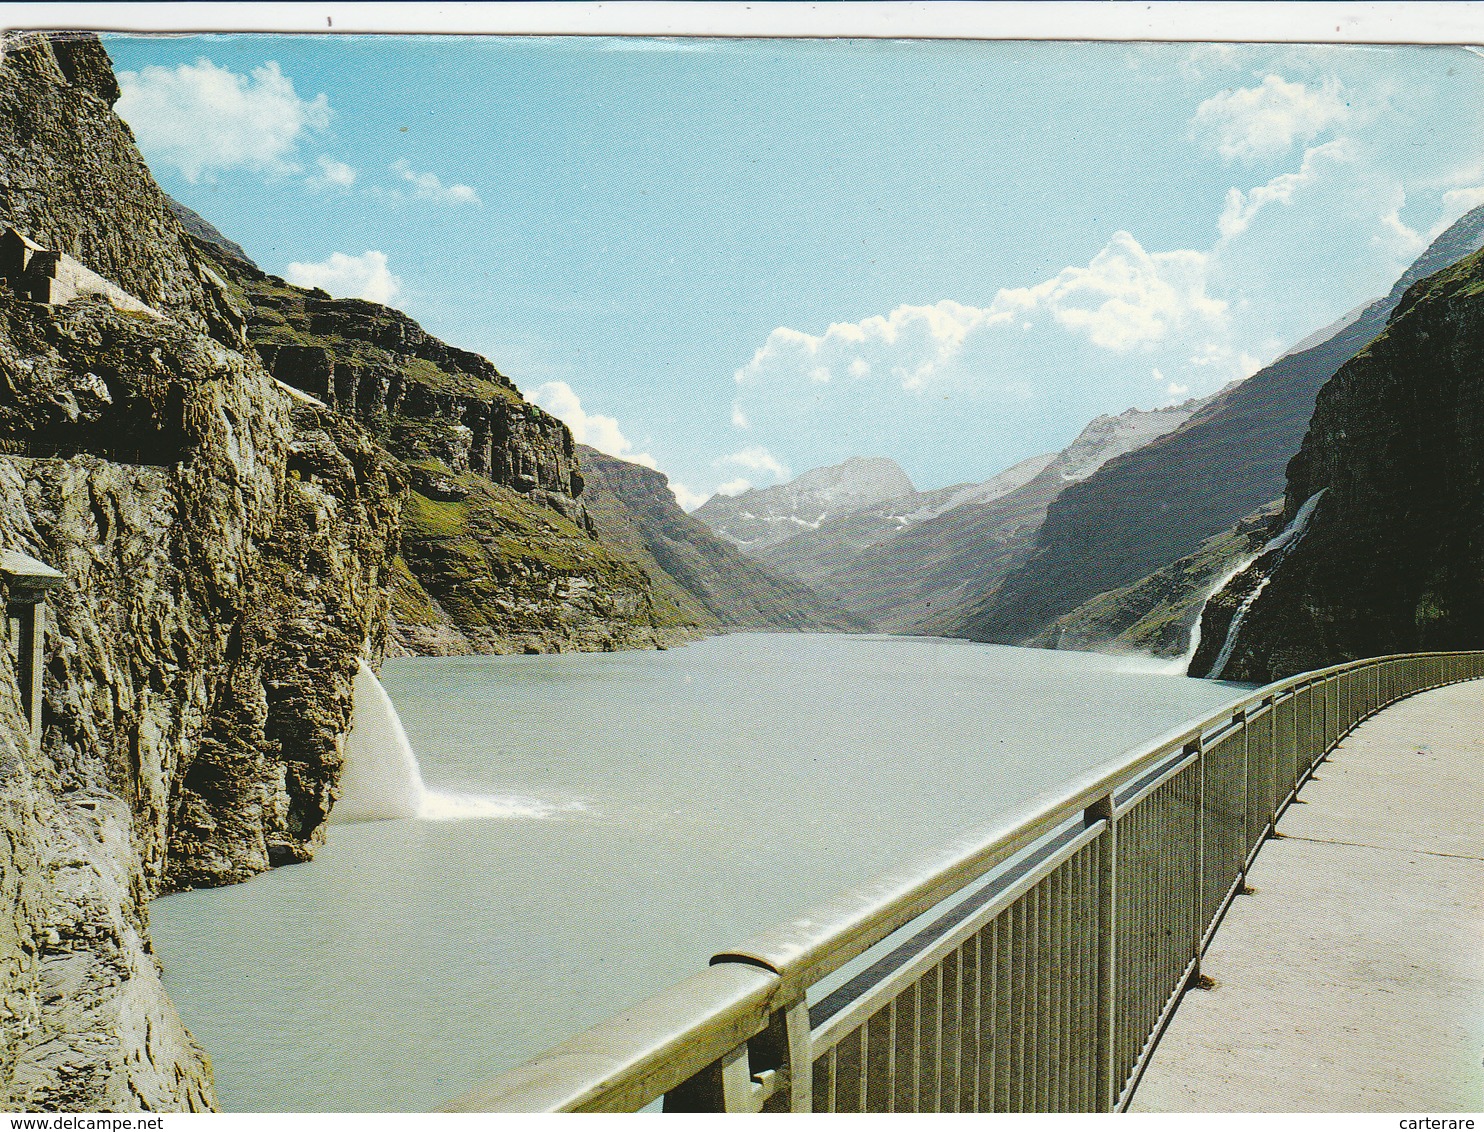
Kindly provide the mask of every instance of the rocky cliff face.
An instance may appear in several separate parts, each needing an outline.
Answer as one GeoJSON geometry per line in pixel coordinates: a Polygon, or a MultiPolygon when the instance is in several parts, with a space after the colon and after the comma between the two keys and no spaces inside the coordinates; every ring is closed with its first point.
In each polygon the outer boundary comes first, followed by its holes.
{"type": "Polygon", "coordinates": [[[1479,647],[1484,641],[1484,303],[1484,253],[1478,253],[1408,288],[1386,329],[1322,388],[1301,450],[1289,466],[1285,520],[1295,528],[1307,517],[1301,540],[1265,556],[1211,603],[1192,674],[1203,674],[1216,663],[1235,611],[1245,608],[1220,673],[1223,678],[1263,682],[1348,659],[1404,651],[1479,647]]]}
{"type": "Polygon", "coordinates": [[[50,308],[0,291],[0,528],[0,547],[25,552],[65,572],[45,641],[45,707],[39,744],[18,724],[15,657],[0,649],[0,702],[6,771],[0,793],[0,1108],[65,1109],[209,1108],[210,1068],[164,995],[148,940],[148,899],[162,890],[241,879],[311,852],[332,802],[358,658],[378,659],[386,638],[386,588],[395,554],[400,470],[357,424],[282,391],[248,350],[231,294],[197,253],[110,108],[115,92],[104,51],[93,39],[58,41],[33,36],[7,41],[0,67],[0,218],[40,244],[59,247],[164,316],[117,310],[101,297],[50,308]]]}
{"type": "Polygon", "coordinates": [[[650,579],[630,554],[600,538],[584,503],[585,481],[570,431],[560,421],[524,400],[509,379],[484,357],[444,344],[399,311],[364,300],[337,299],[266,274],[203,219],[177,204],[176,211],[229,286],[246,319],[246,334],[272,376],[356,420],[405,465],[412,489],[403,512],[402,553],[394,565],[391,651],[402,654],[437,654],[586,651],[652,646],[680,639],[697,628],[695,619],[652,591],[650,579]]]}
{"type": "Polygon", "coordinates": [[[1121,587],[1198,550],[1202,543],[1284,492],[1284,468],[1301,444],[1319,387],[1384,328],[1388,317],[1409,285],[1484,246],[1484,205],[1451,225],[1379,301],[1326,341],[1282,358],[1220,396],[1182,428],[1110,463],[1085,481],[1069,488],[1050,508],[1032,552],[995,593],[984,593],[964,611],[954,633],[981,640],[1015,644],[1041,632],[1049,623],[1099,593],[1121,587]]]}
{"type": "Polygon", "coordinates": [[[128,129],[110,110],[119,93],[107,54],[94,37],[59,37],[50,45],[8,39],[3,62],[6,80],[0,87],[0,223],[11,224],[41,245],[69,254],[152,307],[194,329],[208,331],[232,345],[242,337],[227,300],[196,258],[174,254],[185,231],[158,193],[135,195],[132,186],[151,179],[128,129]],[[112,222],[98,225],[88,201],[106,202],[112,222]]]}
{"type": "Polygon", "coordinates": [[[578,449],[588,476],[587,504],[604,542],[627,549],[651,577],[657,602],[666,601],[669,621],[695,629],[757,629],[863,631],[871,626],[864,620],[812,592],[807,586],[780,576],[746,556],[679,507],[663,473],[611,457],[588,447],[578,449]]]}

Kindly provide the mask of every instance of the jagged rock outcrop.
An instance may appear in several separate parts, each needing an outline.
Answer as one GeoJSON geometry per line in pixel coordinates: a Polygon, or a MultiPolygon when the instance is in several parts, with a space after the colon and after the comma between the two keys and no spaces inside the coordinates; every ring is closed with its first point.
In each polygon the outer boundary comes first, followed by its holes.
{"type": "Polygon", "coordinates": [[[698,619],[652,589],[651,578],[625,549],[600,538],[584,502],[585,480],[568,427],[522,397],[511,381],[484,357],[442,343],[401,312],[378,304],[296,287],[262,271],[205,220],[176,205],[204,253],[211,255],[246,317],[247,335],[275,378],[356,419],[406,465],[412,490],[403,513],[402,555],[394,565],[391,648],[394,653],[441,655],[609,650],[670,644],[698,631],[698,619]]]}
{"type": "Polygon", "coordinates": [[[1106,465],[1099,473],[1070,488],[1050,507],[1031,554],[995,591],[985,591],[959,615],[953,634],[1011,645],[1025,640],[1098,593],[1124,586],[1197,550],[1201,543],[1284,492],[1285,467],[1303,440],[1319,387],[1384,328],[1388,317],[1410,285],[1484,246],[1484,206],[1480,205],[1443,232],[1388,293],[1325,342],[1285,356],[1219,396],[1180,429],[1106,465]]]}
{"type": "Polygon", "coordinates": [[[362,299],[334,299],[322,291],[296,287],[264,272],[199,216],[176,204],[178,213],[193,215],[199,248],[212,256],[246,314],[248,336],[272,376],[363,422],[396,456],[409,461],[437,460],[455,475],[470,470],[581,523],[582,476],[576,465],[571,432],[558,420],[525,400],[509,379],[484,357],[441,342],[400,311],[362,299]]]}
{"type": "Polygon", "coordinates": [[[161,890],[236,880],[311,853],[332,800],[358,660],[383,648],[402,473],[360,426],[280,389],[245,345],[230,291],[194,248],[109,105],[117,91],[97,40],[28,36],[8,41],[0,68],[0,218],[39,243],[62,250],[165,316],[119,310],[102,296],[49,307],[0,290],[0,518],[0,547],[25,552],[62,570],[66,583],[49,601],[42,736],[35,744],[19,722],[14,657],[0,649],[0,723],[6,767],[0,793],[0,1107],[55,1110],[209,1108],[211,1070],[164,994],[148,939],[148,900],[161,890]]]}
{"type": "Polygon", "coordinates": [[[1260,560],[1212,603],[1192,674],[1208,672],[1227,636],[1220,622],[1239,602],[1247,605],[1219,674],[1224,678],[1262,682],[1341,661],[1395,652],[1484,646],[1484,253],[1478,253],[1409,287],[1383,333],[1343,367],[1321,390],[1302,448],[1289,465],[1285,522],[1297,528],[1306,504],[1312,509],[1300,541],[1260,560]]]}
{"type": "Polygon", "coordinates": [[[588,476],[586,502],[604,542],[627,549],[651,577],[657,601],[667,601],[668,618],[679,628],[864,631],[870,623],[812,592],[808,587],[774,573],[713,534],[705,524],[679,507],[663,473],[612,457],[582,445],[578,452],[588,476]]]}
{"type": "Polygon", "coordinates": [[[139,195],[133,188],[144,180],[154,184],[127,128],[111,111],[119,93],[106,52],[94,36],[65,35],[50,39],[33,35],[8,37],[4,46],[4,82],[0,82],[0,224],[11,225],[40,244],[71,255],[148,305],[194,329],[209,332],[230,345],[241,345],[241,328],[227,296],[210,276],[209,264],[174,253],[186,233],[157,190],[139,195]],[[95,216],[107,213],[109,224],[94,223],[95,216]]]}
{"type": "Polygon", "coordinates": [[[1227,576],[1255,558],[1268,540],[1281,512],[1281,502],[1276,502],[1205,541],[1195,553],[1166,566],[1131,585],[1097,595],[1026,642],[1028,646],[1174,658],[1186,655],[1208,599],[1227,576]]]}

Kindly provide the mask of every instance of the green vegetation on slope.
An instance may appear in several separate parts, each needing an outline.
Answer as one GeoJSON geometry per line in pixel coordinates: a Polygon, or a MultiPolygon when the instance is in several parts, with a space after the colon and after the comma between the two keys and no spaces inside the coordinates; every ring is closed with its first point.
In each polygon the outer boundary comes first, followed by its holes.
{"type": "Polygon", "coordinates": [[[1032,646],[1107,652],[1134,652],[1169,658],[1182,656],[1189,647],[1192,630],[1213,587],[1231,570],[1260,551],[1282,507],[1277,501],[1231,528],[1206,540],[1198,551],[1128,586],[1102,593],[1062,617],[1027,643],[1032,646]]]}
{"type": "Polygon", "coordinates": [[[699,617],[701,626],[760,629],[864,631],[870,623],[798,582],[778,575],[713,534],[706,524],[680,510],[663,474],[584,447],[579,450],[589,477],[587,497],[593,518],[604,539],[629,549],[650,575],[657,595],[666,594],[686,617],[699,617]]]}

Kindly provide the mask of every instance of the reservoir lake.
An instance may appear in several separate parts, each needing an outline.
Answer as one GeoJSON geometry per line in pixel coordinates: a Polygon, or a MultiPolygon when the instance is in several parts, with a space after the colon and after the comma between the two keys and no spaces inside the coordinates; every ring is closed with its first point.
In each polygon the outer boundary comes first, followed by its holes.
{"type": "Polygon", "coordinates": [[[170,995],[214,1064],[219,1102],[226,1111],[413,1111],[431,1109],[583,1028],[702,969],[712,954],[1039,794],[1084,770],[1240,695],[1239,686],[1171,676],[1169,663],[925,638],[739,633],[660,652],[388,660],[380,673],[432,791],[475,798],[449,812],[494,815],[447,820],[401,819],[332,826],[313,863],[279,868],[242,885],[163,896],[151,904],[152,933],[170,995]]]}

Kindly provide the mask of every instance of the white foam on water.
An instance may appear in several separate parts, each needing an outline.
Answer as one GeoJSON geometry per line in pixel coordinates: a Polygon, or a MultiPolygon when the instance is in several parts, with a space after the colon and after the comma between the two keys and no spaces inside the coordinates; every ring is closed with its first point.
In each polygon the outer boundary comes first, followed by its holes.
{"type": "Polygon", "coordinates": [[[530,797],[465,794],[427,789],[420,767],[392,701],[367,663],[362,660],[354,681],[352,727],[344,745],[340,792],[329,819],[332,824],[405,818],[439,821],[491,819],[545,819],[564,812],[586,811],[581,803],[558,804],[530,797]]]}
{"type": "Polygon", "coordinates": [[[546,819],[562,813],[587,812],[587,807],[580,803],[559,804],[522,796],[498,796],[426,791],[417,816],[423,820],[444,821],[453,820],[513,818],[546,819]]]}

